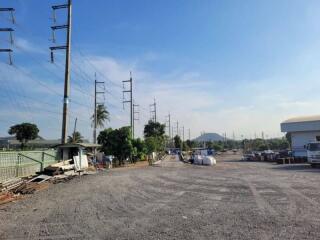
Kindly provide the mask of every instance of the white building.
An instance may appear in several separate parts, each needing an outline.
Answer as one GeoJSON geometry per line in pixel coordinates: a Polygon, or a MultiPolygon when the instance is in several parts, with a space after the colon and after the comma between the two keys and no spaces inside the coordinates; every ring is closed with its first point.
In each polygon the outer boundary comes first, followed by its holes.
{"type": "Polygon", "coordinates": [[[320,115],[313,116],[299,117],[289,119],[281,123],[281,131],[287,133],[291,133],[291,143],[292,149],[294,156],[299,157],[306,157],[307,155],[305,145],[312,141],[320,140],[320,115]]]}

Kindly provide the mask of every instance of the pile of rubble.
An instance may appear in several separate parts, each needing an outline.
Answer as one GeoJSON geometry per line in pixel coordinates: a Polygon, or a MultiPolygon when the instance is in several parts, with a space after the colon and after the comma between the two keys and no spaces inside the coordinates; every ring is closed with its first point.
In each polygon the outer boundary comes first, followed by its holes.
{"type": "Polygon", "coordinates": [[[89,174],[82,169],[78,168],[77,163],[75,165],[73,160],[68,160],[57,163],[51,165],[45,168],[39,175],[32,178],[16,178],[8,180],[4,182],[0,183],[0,205],[3,204],[14,201],[28,194],[32,194],[38,191],[44,190],[48,188],[50,184],[54,184],[61,183],[69,181],[78,175],[82,173],[89,174]]]}

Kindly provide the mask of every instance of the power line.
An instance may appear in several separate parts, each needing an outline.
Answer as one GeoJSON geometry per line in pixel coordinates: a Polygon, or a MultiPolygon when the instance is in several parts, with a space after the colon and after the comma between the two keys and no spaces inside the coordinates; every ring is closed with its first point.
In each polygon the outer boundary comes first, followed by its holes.
{"type": "Polygon", "coordinates": [[[121,89],[122,89],[122,86],[119,84],[114,82],[107,78],[106,77],[104,74],[99,71],[99,69],[97,69],[91,61],[91,60],[86,57],[82,52],[81,50],[76,47],[75,46],[76,51],[78,51],[81,56],[94,70],[94,71],[100,75],[101,75],[101,77],[111,84],[121,89]]]}

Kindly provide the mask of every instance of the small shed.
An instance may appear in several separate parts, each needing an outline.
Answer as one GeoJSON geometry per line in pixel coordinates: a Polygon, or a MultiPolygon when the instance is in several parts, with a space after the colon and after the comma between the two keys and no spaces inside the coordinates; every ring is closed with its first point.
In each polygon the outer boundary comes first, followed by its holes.
{"type": "Polygon", "coordinates": [[[291,144],[293,156],[298,157],[307,157],[307,153],[304,146],[312,141],[320,141],[320,115],[315,115],[313,116],[308,116],[291,118],[281,123],[281,131],[285,133],[289,133],[291,136],[291,144]]]}
{"type": "Polygon", "coordinates": [[[56,147],[58,151],[58,155],[60,159],[57,160],[66,160],[73,159],[74,156],[79,156],[81,159],[81,156],[86,155],[89,153],[94,153],[97,148],[102,146],[98,144],[86,143],[69,143],[65,144],[61,144],[56,146],[56,147]]]}

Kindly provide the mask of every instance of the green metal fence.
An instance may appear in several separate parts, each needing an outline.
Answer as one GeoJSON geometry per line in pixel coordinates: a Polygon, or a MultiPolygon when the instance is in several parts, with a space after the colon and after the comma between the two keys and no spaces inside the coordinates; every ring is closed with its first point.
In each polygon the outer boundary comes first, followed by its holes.
{"type": "Polygon", "coordinates": [[[18,177],[24,177],[34,175],[35,173],[40,171],[47,166],[57,161],[57,152],[54,150],[47,150],[45,151],[24,151],[4,152],[0,152],[0,182],[13,178],[18,177]]]}

